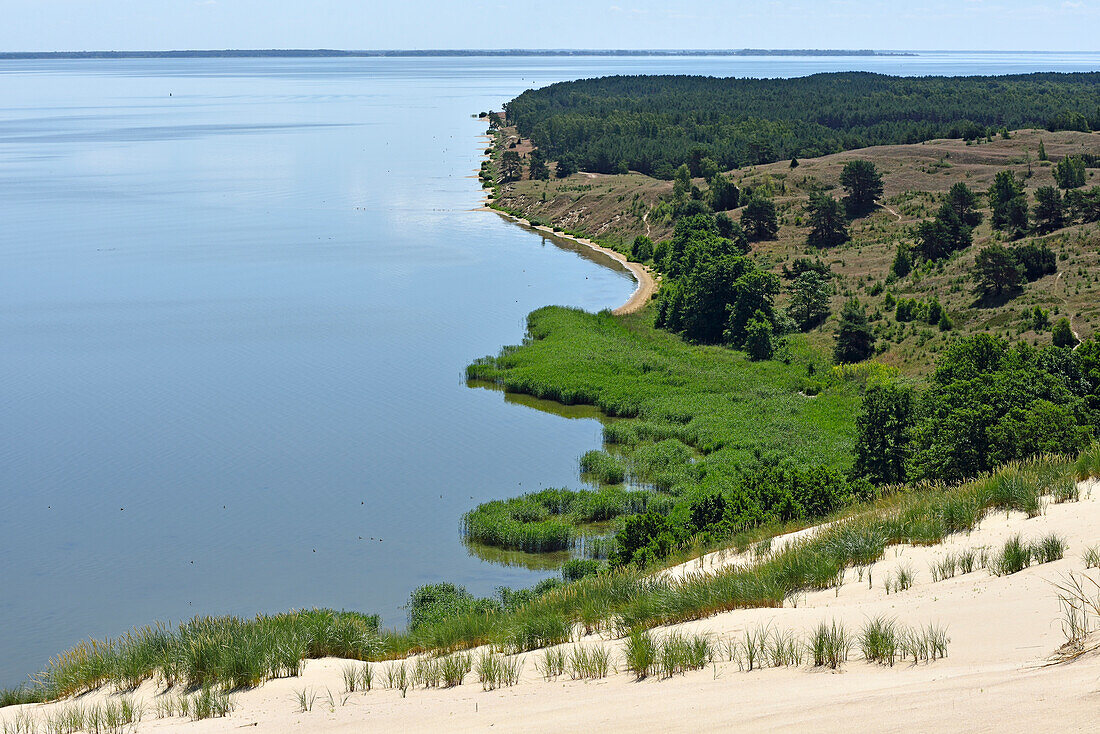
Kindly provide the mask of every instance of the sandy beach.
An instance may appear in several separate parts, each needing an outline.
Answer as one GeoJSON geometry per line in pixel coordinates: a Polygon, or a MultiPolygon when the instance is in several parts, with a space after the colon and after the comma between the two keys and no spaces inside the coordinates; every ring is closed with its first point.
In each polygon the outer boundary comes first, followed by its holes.
{"type": "MultiPolygon", "coordinates": [[[[1100,489],[1095,480],[1084,484],[1080,502],[1048,505],[1041,516],[1029,520],[1022,513],[994,513],[975,530],[933,547],[894,546],[874,568],[871,586],[850,570],[841,589],[809,593],[785,608],[737,611],[654,631],[658,636],[677,631],[708,634],[718,644],[764,627],[804,635],[821,621],[839,620],[855,633],[868,619],[883,615],[907,626],[943,625],[951,639],[947,658],[928,663],[899,662],[892,667],[864,662],[857,651],[838,671],[802,666],[743,671],[738,663],[720,659],[704,669],[669,678],[636,682],[623,663],[622,641],[590,635],[571,644],[608,647],[617,671],[598,681],[544,680],[536,669],[539,650],[522,656],[522,678],[516,687],[484,692],[472,673],[455,689],[410,689],[404,698],[395,689],[343,694],[342,669],[347,661],[328,659],[306,661],[300,678],[280,679],[235,695],[236,707],[229,717],[194,722],[180,717],[157,719],[156,701],[179,691],[162,692],[149,682],[130,695],[146,708],[138,731],[227,732],[248,728],[258,731],[555,732],[589,729],[611,732],[664,731],[871,731],[878,732],[1095,731],[1100,711],[1100,656],[1092,652],[1071,663],[1052,664],[1052,656],[1065,641],[1056,587],[1071,573],[1086,573],[1082,554],[1100,539],[1100,489]],[[998,578],[981,569],[933,583],[929,568],[935,560],[964,549],[995,548],[1017,533],[1030,542],[1053,531],[1067,541],[1065,558],[998,578]],[[916,581],[910,589],[886,595],[882,581],[901,567],[912,569],[916,581]],[[317,695],[311,711],[301,711],[296,694],[303,690],[317,695]]],[[[67,705],[87,705],[118,695],[102,690],[73,701],[0,710],[8,725],[21,715],[40,722],[67,705]]],[[[712,554],[701,561],[703,568],[751,561],[746,555],[712,554]]],[[[699,573],[700,560],[671,570],[676,574],[699,573]]],[[[377,663],[376,682],[387,664],[377,663]]]]}
{"type": "Polygon", "coordinates": [[[590,249],[613,260],[630,273],[637,285],[630,297],[625,303],[611,311],[618,316],[640,311],[652,298],[657,290],[657,281],[649,270],[641,264],[629,261],[622,253],[602,246],[589,239],[571,236],[542,225],[535,225],[526,219],[486,206],[481,210],[495,213],[512,222],[555,238],[569,241],[590,249]]]}

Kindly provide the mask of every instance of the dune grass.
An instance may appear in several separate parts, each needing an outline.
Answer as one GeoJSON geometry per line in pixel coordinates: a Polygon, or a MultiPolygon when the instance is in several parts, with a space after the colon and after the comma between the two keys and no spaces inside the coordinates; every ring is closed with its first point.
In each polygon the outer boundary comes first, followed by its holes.
{"type": "Polygon", "coordinates": [[[536,668],[541,675],[548,681],[559,677],[565,673],[567,664],[567,658],[566,651],[561,647],[549,647],[544,649],[541,657],[536,663],[536,668]]]}
{"type": "Polygon", "coordinates": [[[302,659],[329,656],[360,659],[376,656],[382,648],[377,617],[357,613],[312,610],[246,619],[235,617],[197,617],[174,629],[161,625],[137,629],[119,639],[84,642],[52,660],[32,690],[49,700],[83,693],[108,684],[118,691],[132,690],[146,680],[156,678],[167,687],[179,685],[194,688],[218,684],[234,688],[249,688],[269,679],[298,675],[302,659]]]}
{"type": "Polygon", "coordinates": [[[573,680],[586,679],[599,679],[606,678],[611,668],[611,652],[605,645],[598,645],[575,645],[567,657],[567,666],[570,676],[573,680]]]}
{"type": "Polygon", "coordinates": [[[1070,573],[1061,583],[1055,585],[1062,610],[1062,629],[1067,641],[1055,655],[1055,661],[1071,661],[1100,647],[1094,640],[1089,644],[1093,634],[1100,626],[1100,581],[1090,575],[1070,573]]]}
{"type": "Polygon", "coordinates": [[[1020,535],[1010,537],[1001,549],[990,558],[988,568],[993,575],[1002,576],[1017,573],[1031,566],[1032,563],[1042,564],[1061,560],[1064,556],[1066,548],[1065,540],[1052,533],[1031,543],[1024,542],[1020,535]]]}
{"type": "Polygon", "coordinates": [[[815,667],[828,667],[835,670],[848,660],[854,641],[850,633],[844,625],[834,620],[830,623],[821,622],[811,633],[807,645],[807,650],[815,667]]]}
{"type": "Polygon", "coordinates": [[[518,658],[502,655],[488,651],[483,651],[476,662],[475,669],[484,690],[489,691],[504,687],[511,687],[516,685],[519,681],[523,665],[518,658]]]}
{"type": "MultiPolygon", "coordinates": [[[[53,699],[89,691],[107,683],[124,686],[156,676],[166,684],[246,686],[276,675],[295,675],[303,658],[329,655],[362,660],[384,660],[426,651],[439,656],[487,645],[494,647],[476,660],[474,667],[484,687],[501,687],[517,677],[515,653],[569,642],[576,626],[607,630],[638,645],[634,664],[628,648],[627,664],[634,673],[654,674],[645,650],[644,629],[694,620],[737,609],[781,606],[806,591],[830,589],[841,571],[880,562],[888,546],[902,544],[932,545],[952,534],[970,531],[990,512],[1043,507],[1043,498],[1072,468],[1066,460],[1050,457],[1011,465],[969,483],[954,486],[930,485],[902,490],[861,507],[853,508],[817,533],[766,553],[754,564],[675,578],[632,569],[588,576],[535,597],[513,609],[462,613],[424,625],[413,633],[378,633],[376,618],[319,610],[245,620],[200,618],[172,630],[156,626],[121,639],[81,645],[55,659],[38,679],[37,688],[10,695],[53,699]]],[[[1066,550],[1049,537],[1031,545],[1016,537],[997,553],[974,553],[973,563],[997,570],[1016,567],[1038,547],[1041,557],[1053,558],[1066,550]]],[[[404,663],[391,663],[385,670],[387,687],[407,691],[412,676],[404,663]]],[[[769,656],[765,635],[751,646],[754,668],[769,656]]],[[[825,650],[822,658],[829,664],[840,657],[825,650]]],[[[924,648],[938,651],[942,641],[926,642],[924,648]]]]}
{"type": "Polygon", "coordinates": [[[1100,443],[1093,443],[1090,447],[1086,448],[1079,456],[1074,464],[1073,471],[1073,476],[1077,481],[1082,482],[1094,478],[1100,477],[1100,443]]]}
{"type": "Polygon", "coordinates": [[[691,635],[673,631],[660,641],[657,652],[657,665],[661,675],[665,678],[703,668],[715,658],[715,646],[708,636],[699,634],[691,635]]]}
{"type": "Polygon", "coordinates": [[[627,638],[624,653],[627,668],[635,675],[635,679],[640,681],[654,674],[657,668],[658,654],[658,647],[652,635],[647,630],[637,629],[632,631],[627,638]]]}

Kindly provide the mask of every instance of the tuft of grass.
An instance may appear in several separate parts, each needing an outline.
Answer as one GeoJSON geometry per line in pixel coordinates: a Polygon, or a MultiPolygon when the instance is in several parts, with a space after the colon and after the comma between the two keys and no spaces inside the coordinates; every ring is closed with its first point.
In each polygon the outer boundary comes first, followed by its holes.
{"type": "Polygon", "coordinates": [[[438,687],[442,681],[442,673],[438,660],[428,657],[421,657],[416,659],[413,670],[412,678],[414,686],[419,685],[425,688],[433,688],[438,687]]]}
{"type": "Polygon", "coordinates": [[[1083,554],[1083,560],[1086,569],[1091,568],[1100,568],[1100,545],[1093,545],[1093,546],[1086,548],[1083,554]]]}
{"type": "Polygon", "coordinates": [[[489,651],[483,651],[476,663],[475,669],[484,690],[489,691],[504,687],[511,687],[518,683],[522,669],[522,664],[516,657],[508,657],[489,651]]]}
{"type": "Polygon", "coordinates": [[[1031,555],[1035,562],[1039,564],[1044,564],[1060,560],[1065,556],[1066,544],[1064,539],[1053,533],[1051,533],[1031,544],[1031,555]]]}
{"type": "Polygon", "coordinates": [[[46,714],[44,722],[44,731],[48,734],[73,734],[89,729],[85,709],[79,705],[75,704],[57,708],[46,714]]]}
{"type": "Polygon", "coordinates": [[[385,671],[387,688],[401,691],[402,698],[406,697],[408,688],[412,685],[412,677],[409,672],[404,660],[387,665],[385,671]]]}
{"type": "Polygon", "coordinates": [[[1032,550],[1031,546],[1023,542],[1019,535],[1015,535],[1007,540],[1000,552],[991,558],[989,568],[994,575],[1001,576],[1013,574],[1028,568],[1032,561],[1032,550]]]}
{"type": "Polygon", "coordinates": [[[1073,660],[1088,652],[1096,649],[1097,645],[1087,646],[1087,641],[1100,624],[1100,582],[1086,574],[1079,575],[1070,573],[1062,583],[1055,585],[1062,611],[1062,629],[1067,642],[1056,652],[1055,659],[1065,661],[1073,660]]]}
{"type": "Polygon", "coordinates": [[[372,687],[374,675],[373,669],[369,663],[365,663],[360,670],[360,686],[362,691],[370,692],[372,687]]]}
{"type": "Polygon", "coordinates": [[[931,662],[947,656],[947,647],[950,641],[945,628],[934,624],[930,624],[925,627],[908,630],[901,637],[900,649],[902,658],[913,658],[914,665],[920,662],[931,662]]]}
{"type": "Polygon", "coordinates": [[[607,676],[610,665],[610,653],[603,645],[592,646],[576,645],[568,656],[568,669],[573,680],[584,679],[601,679],[607,676]]]}
{"type": "Polygon", "coordinates": [[[626,665],[630,671],[634,673],[636,680],[642,680],[653,674],[657,670],[658,646],[649,632],[642,629],[634,629],[626,640],[625,655],[626,665]]]}
{"type": "Polygon", "coordinates": [[[1001,550],[990,557],[986,566],[994,575],[1003,576],[1019,572],[1030,566],[1033,562],[1041,564],[1059,560],[1064,557],[1066,546],[1064,539],[1052,533],[1030,544],[1024,542],[1018,534],[1009,538],[1001,550]]]}
{"type": "Polygon", "coordinates": [[[888,574],[885,578],[884,583],[887,594],[894,593],[898,593],[908,590],[914,584],[915,575],[911,567],[907,566],[899,566],[892,575],[888,574]]]}
{"type": "Polygon", "coordinates": [[[353,664],[345,664],[342,669],[342,675],[344,683],[344,691],[347,693],[353,693],[357,691],[359,687],[361,676],[359,668],[353,664]]]}
{"type": "Polygon", "coordinates": [[[468,653],[454,653],[440,659],[438,668],[444,687],[450,688],[462,685],[467,675],[471,672],[473,665],[472,656],[468,653]]]}
{"type": "Polygon", "coordinates": [[[765,648],[766,656],[772,667],[796,666],[801,665],[803,658],[804,646],[791,631],[785,631],[773,630],[771,635],[765,637],[765,648]]]}
{"type": "Polygon", "coordinates": [[[807,649],[815,667],[822,667],[826,666],[832,669],[837,669],[848,660],[853,644],[852,637],[843,624],[834,620],[829,625],[822,621],[811,633],[807,649]]]}
{"type": "Polygon", "coordinates": [[[563,675],[566,669],[567,659],[565,650],[560,647],[544,648],[541,660],[536,662],[536,668],[541,675],[548,681],[563,675]]]}
{"type": "Polygon", "coordinates": [[[969,574],[975,570],[978,560],[978,552],[973,549],[967,549],[959,552],[957,559],[959,572],[963,574],[969,574]]]}
{"type": "MultiPolygon", "coordinates": [[[[190,697],[189,714],[193,721],[211,718],[223,718],[229,715],[235,706],[235,702],[228,691],[206,685],[197,693],[190,697]]],[[[301,706],[308,704],[310,711],[317,694],[313,692],[307,694],[304,689],[298,699],[301,706]],[[306,696],[309,700],[303,700],[302,696],[306,696]]]]}
{"type": "Polygon", "coordinates": [[[1100,443],[1094,442],[1080,454],[1073,466],[1074,479],[1083,482],[1093,478],[1100,477],[1100,443]]]}
{"type": "Polygon", "coordinates": [[[1076,502],[1080,500],[1080,489],[1077,483],[1068,477],[1058,481],[1051,489],[1050,493],[1055,503],[1076,502]]]}
{"type": "Polygon", "coordinates": [[[318,695],[315,690],[307,688],[303,688],[295,692],[296,698],[300,713],[311,712],[318,695]]]}
{"type": "Polygon", "coordinates": [[[958,558],[953,554],[948,554],[938,560],[933,562],[930,566],[930,573],[933,583],[937,583],[943,580],[949,579],[955,576],[958,566],[958,558]]]}
{"type": "Polygon", "coordinates": [[[763,667],[766,658],[767,650],[766,651],[769,631],[766,626],[755,630],[746,628],[736,650],[731,650],[731,658],[738,662],[739,668],[750,672],[756,668],[763,667]]]}
{"type": "Polygon", "coordinates": [[[868,621],[860,631],[859,644],[862,654],[867,661],[884,665],[893,666],[898,658],[905,632],[899,631],[895,620],[880,616],[868,621]]]}
{"type": "Polygon", "coordinates": [[[715,648],[710,638],[705,635],[687,635],[677,632],[672,632],[659,643],[657,653],[657,664],[661,674],[665,679],[677,674],[683,674],[688,671],[702,669],[714,658],[715,648]]]}
{"type": "Polygon", "coordinates": [[[155,700],[154,707],[155,716],[159,719],[166,718],[171,718],[175,716],[178,710],[178,699],[169,695],[165,695],[155,700]]]}

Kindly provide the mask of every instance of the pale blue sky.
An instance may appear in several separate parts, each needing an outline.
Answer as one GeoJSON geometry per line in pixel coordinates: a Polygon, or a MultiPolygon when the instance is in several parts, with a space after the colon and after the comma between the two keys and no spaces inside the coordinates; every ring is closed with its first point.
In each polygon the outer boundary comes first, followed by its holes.
{"type": "Polygon", "coordinates": [[[836,48],[1100,51],[1100,0],[893,0],[695,0],[689,3],[666,0],[545,0],[541,2],[482,0],[213,0],[4,0],[0,50],[153,50],[191,48],[579,48],[836,48]]]}

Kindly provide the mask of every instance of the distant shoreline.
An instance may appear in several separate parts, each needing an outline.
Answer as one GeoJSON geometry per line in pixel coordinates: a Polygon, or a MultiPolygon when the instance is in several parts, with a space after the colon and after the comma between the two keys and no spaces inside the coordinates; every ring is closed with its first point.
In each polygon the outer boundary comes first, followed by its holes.
{"type": "Polygon", "coordinates": [[[237,50],[223,50],[117,51],[0,52],[0,60],[95,59],[166,58],[307,58],[330,57],[474,57],[478,56],[513,57],[600,57],[623,56],[654,57],[743,56],[899,57],[910,57],[919,55],[914,52],[858,50],[782,49],[650,50],[548,49],[488,49],[382,50],[281,49],[237,50]]]}

